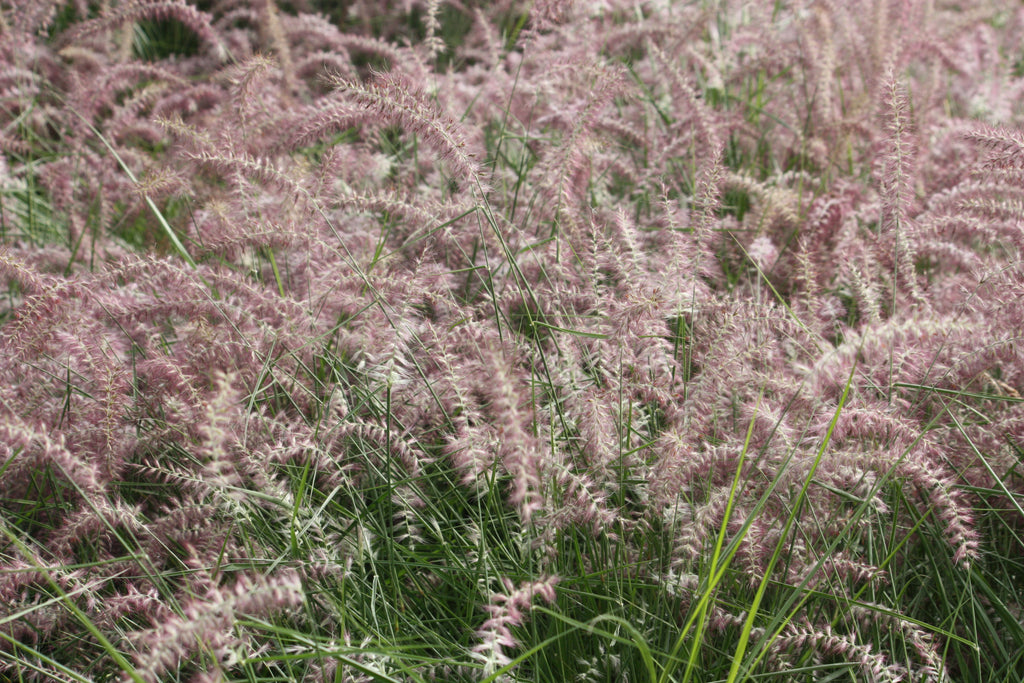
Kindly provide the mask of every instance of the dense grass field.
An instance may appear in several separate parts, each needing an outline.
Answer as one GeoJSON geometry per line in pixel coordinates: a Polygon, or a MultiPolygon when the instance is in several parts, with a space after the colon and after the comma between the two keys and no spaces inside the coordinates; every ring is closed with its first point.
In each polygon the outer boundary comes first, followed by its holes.
{"type": "Polygon", "coordinates": [[[372,682],[485,681],[674,683],[944,681],[1020,683],[1024,674],[1024,9],[1018,1],[877,0],[772,2],[637,0],[203,0],[0,0],[0,681],[372,682]]]}

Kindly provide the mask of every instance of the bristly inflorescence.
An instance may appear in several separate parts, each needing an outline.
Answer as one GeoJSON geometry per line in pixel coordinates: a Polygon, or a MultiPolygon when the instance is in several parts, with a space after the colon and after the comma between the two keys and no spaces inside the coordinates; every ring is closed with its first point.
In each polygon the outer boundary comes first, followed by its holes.
{"type": "Polygon", "coordinates": [[[752,3],[441,1],[112,0],[103,3],[13,0],[0,5],[0,676],[20,680],[470,680],[743,679],[974,680],[984,659],[1008,660],[994,676],[1013,681],[1021,665],[1019,530],[1022,519],[1024,257],[1024,111],[1019,98],[1024,14],[1007,0],[958,5],[923,1],[752,3]]]}

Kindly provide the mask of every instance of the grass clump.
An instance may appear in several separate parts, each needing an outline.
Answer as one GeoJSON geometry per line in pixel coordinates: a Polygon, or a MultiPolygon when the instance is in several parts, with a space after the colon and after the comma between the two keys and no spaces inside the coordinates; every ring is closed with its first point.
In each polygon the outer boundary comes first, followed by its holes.
{"type": "Polygon", "coordinates": [[[180,0],[94,6],[14,2],[0,16],[0,680],[245,681],[1020,681],[1024,676],[1022,423],[1020,175],[1022,113],[1010,83],[1024,30],[1012,3],[980,3],[970,14],[931,3],[768,6],[735,3],[347,2],[345,11],[303,3],[190,3],[180,0]]]}

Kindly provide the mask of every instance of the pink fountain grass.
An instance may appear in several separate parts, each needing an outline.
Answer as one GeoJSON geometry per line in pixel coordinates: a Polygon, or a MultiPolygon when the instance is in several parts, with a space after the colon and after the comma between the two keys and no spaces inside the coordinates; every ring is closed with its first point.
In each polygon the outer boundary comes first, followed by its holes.
{"type": "Polygon", "coordinates": [[[865,680],[1022,680],[1024,631],[1020,620],[1024,358],[1021,62],[1024,15],[1011,1],[870,3],[474,2],[248,2],[12,0],[0,9],[0,676],[15,680],[506,680],[791,681],[843,675],[865,680]]]}

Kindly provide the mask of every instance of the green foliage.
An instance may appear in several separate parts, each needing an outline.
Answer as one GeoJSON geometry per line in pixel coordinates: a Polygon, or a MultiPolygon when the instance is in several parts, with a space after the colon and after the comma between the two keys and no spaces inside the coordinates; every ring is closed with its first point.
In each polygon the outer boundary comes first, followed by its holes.
{"type": "Polygon", "coordinates": [[[174,57],[192,57],[198,54],[201,47],[199,39],[193,31],[179,21],[173,19],[159,20],[145,19],[134,24],[133,29],[133,53],[141,61],[156,62],[174,57]]]}

